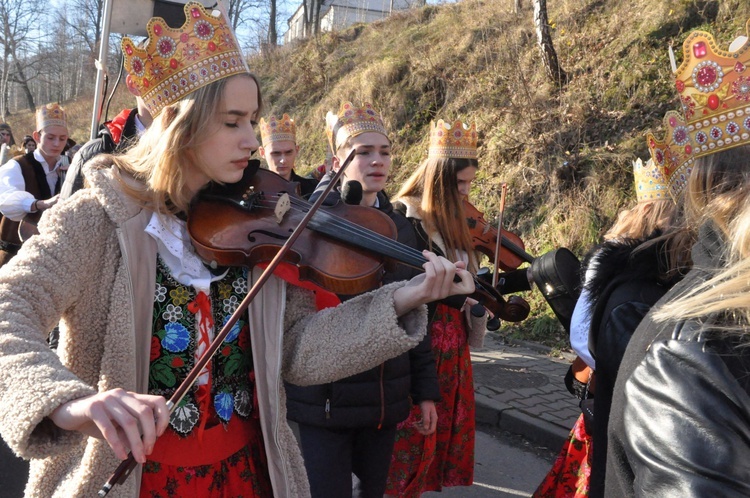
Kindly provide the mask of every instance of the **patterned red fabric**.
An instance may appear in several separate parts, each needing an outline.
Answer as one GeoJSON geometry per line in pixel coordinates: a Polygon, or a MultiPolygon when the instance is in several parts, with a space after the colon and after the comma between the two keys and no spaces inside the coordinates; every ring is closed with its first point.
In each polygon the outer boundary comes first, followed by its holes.
{"type": "MultiPolygon", "coordinates": [[[[172,465],[149,460],[144,464],[139,498],[176,497],[224,498],[268,498],[273,496],[261,432],[257,419],[241,421],[235,418],[235,423],[248,424],[250,428],[249,441],[241,449],[228,457],[211,464],[191,466],[185,465],[172,465]]],[[[206,431],[207,437],[212,429],[224,431],[224,427],[220,425],[206,431]]]]}
{"type": "Polygon", "coordinates": [[[552,468],[532,496],[536,498],[583,498],[588,496],[592,454],[591,437],[586,431],[582,414],[576,422],[570,434],[569,440],[565,443],[552,468]]]}
{"type": "Polygon", "coordinates": [[[402,498],[415,497],[426,491],[441,491],[442,487],[467,486],[473,484],[475,429],[475,402],[472,369],[463,312],[440,304],[437,308],[436,314],[430,328],[432,348],[436,358],[441,400],[435,404],[438,418],[436,435],[425,438],[414,429],[415,424],[422,419],[419,406],[415,406],[407,420],[398,425],[386,493],[402,498]],[[434,451],[431,451],[430,437],[434,437],[434,451]]]}

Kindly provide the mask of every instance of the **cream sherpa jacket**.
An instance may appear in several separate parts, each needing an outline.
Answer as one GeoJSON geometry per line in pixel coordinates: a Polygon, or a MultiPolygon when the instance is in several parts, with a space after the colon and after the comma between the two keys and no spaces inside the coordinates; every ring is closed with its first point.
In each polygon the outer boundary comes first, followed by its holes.
{"type": "MultiPolygon", "coordinates": [[[[146,392],[155,282],[156,245],[143,230],[151,215],[123,194],[118,181],[104,158],[95,160],[86,173],[91,186],[46,213],[39,226],[40,234],[32,238],[12,261],[0,270],[0,434],[17,454],[32,461],[26,497],[93,497],[119,463],[105,441],[58,429],[47,417],[54,409],[67,401],[117,387],[132,391],[146,392]],[[44,339],[62,317],[58,354],[49,349],[44,339]]],[[[325,383],[369,369],[416,346],[426,330],[426,311],[424,307],[397,319],[392,294],[402,283],[393,284],[316,314],[311,294],[272,278],[251,307],[250,319],[260,416],[275,497],[308,497],[309,490],[300,451],[287,422],[282,378],[300,385],[325,383]],[[351,322],[360,324],[353,332],[351,322]]],[[[115,486],[109,496],[137,497],[140,478],[138,471],[121,486],[115,486]]]]}

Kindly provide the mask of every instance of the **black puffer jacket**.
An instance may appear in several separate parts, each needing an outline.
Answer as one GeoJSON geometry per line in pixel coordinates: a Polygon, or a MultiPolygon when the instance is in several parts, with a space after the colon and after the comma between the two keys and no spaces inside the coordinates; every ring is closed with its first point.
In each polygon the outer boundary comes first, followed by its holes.
{"type": "Polygon", "coordinates": [[[679,279],[679,272],[670,277],[666,277],[667,267],[664,244],[657,243],[635,250],[642,244],[661,235],[658,231],[643,239],[609,241],[598,247],[590,263],[595,269],[594,277],[585,285],[592,297],[590,308],[592,317],[589,338],[589,347],[596,361],[596,383],[594,401],[593,455],[589,494],[592,497],[603,497],[606,465],[607,431],[612,395],[619,366],[630,338],[647,312],[679,279]]]}
{"type": "MultiPolygon", "coordinates": [[[[425,400],[439,400],[439,392],[435,362],[428,333],[417,347],[407,353],[387,361],[378,367],[333,383],[304,387],[286,384],[287,404],[287,416],[289,420],[319,427],[337,428],[392,427],[408,417],[412,405],[425,400]]],[[[416,237],[410,222],[394,211],[388,198],[381,191],[378,195],[379,209],[393,220],[398,230],[398,241],[411,247],[415,247],[416,237]]],[[[408,279],[417,273],[415,269],[399,264],[385,273],[384,283],[408,279]]],[[[337,202],[340,198],[339,192],[334,192],[325,203],[337,202]]],[[[319,185],[318,191],[325,187],[319,185]]]]}
{"type": "MultiPolygon", "coordinates": [[[[750,348],[746,348],[749,338],[726,333],[721,327],[735,324],[730,317],[711,317],[679,323],[655,323],[648,314],[635,332],[622,361],[613,397],[606,479],[606,497],[651,496],[689,498],[750,496],[750,348]]],[[[654,310],[711,277],[714,269],[722,267],[723,241],[712,227],[704,225],[692,252],[694,269],[654,306],[654,310]]]]}

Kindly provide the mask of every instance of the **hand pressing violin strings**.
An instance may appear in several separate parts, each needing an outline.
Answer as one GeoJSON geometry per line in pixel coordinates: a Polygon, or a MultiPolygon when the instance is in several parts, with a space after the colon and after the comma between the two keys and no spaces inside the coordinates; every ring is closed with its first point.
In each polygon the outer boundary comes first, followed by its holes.
{"type": "Polygon", "coordinates": [[[466,269],[466,264],[461,261],[454,263],[429,251],[423,251],[423,255],[428,261],[423,265],[424,273],[414,277],[404,286],[394,291],[394,302],[397,315],[401,316],[423,304],[440,300],[452,295],[465,295],[472,294],[475,290],[473,276],[466,269]],[[459,276],[459,281],[455,281],[455,276],[459,276]]]}

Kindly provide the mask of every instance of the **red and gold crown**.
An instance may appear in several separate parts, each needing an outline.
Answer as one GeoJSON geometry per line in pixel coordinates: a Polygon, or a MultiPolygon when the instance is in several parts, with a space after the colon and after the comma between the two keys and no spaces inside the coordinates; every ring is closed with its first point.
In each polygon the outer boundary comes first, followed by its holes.
{"type": "Polygon", "coordinates": [[[50,126],[59,126],[67,128],[67,117],[64,109],[57,103],[50,103],[38,108],[35,115],[36,121],[36,127],[37,131],[41,131],[50,126]]]}
{"type": "Polygon", "coordinates": [[[147,24],[148,39],[144,49],[139,47],[128,37],[123,38],[124,65],[152,116],[157,116],[165,106],[171,105],[192,92],[210,83],[235,74],[249,72],[233,33],[222,15],[214,16],[199,3],[189,2],[184,7],[186,22],[180,29],[171,29],[161,17],[153,17],[147,24]]]}
{"type": "Polygon", "coordinates": [[[468,125],[459,120],[455,121],[453,124],[447,123],[441,119],[436,122],[431,122],[430,129],[430,142],[428,152],[428,158],[460,158],[477,159],[477,139],[478,137],[475,124],[468,125]]]}
{"type": "Polygon", "coordinates": [[[639,202],[646,202],[658,200],[664,200],[668,198],[668,191],[666,179],[663,174],[662,169],[657,166],[651,158],[644,164],[639,157],[633,164],[633,171],[634,175],[637,200],[639,202]]]}
{"type": "Polygon", "coordinates": [[[370,103],[364,103],[360,108],[349,102],[343,102],[337,115],[330,111],[326,114],[326,132],[331,150],[336,152],[338,148],[350,138],[368,132],[376,132],[388,137],[383,120],[380,114],[374,109],[370,103]]]}
{"type": "Polygon", "coordinates": [[[694,161],[694,148],[688,127],[682,115],[676,111],[668,111],[663,120],[665,132],[664,139],[658,141],[651,132],[647,136],[647,142],[652,159],[656,166],[661,169],[661,174],[666,180],[667,187],[672,198],[677,202],[685,186],[694,161]]]}
{"type": "Polygon", "coordinates": [[[296,142],[296,127],[293,119],[285,113],[280,119],[275,116],[269,116],[268,120],[261,118],[260,123],[261,142],[263,146],[267,146],[270,142],[289,141],[296,142]]]}
{"type": "MultiPolygon", "coordinates": [[[[711,34],[700,31],[693,31],[683,43],[683,61],[675,75],[677,89],[679,93],[687,127],[693,143],[692,157],[696,158],[729,148],[750,143],[750,67],[750,42],[746,39],[738,39],[727,51],[720,49],[711,34]]],[[[750,32],[750,19],[746,25],[746,30],[750,32]]]]}

